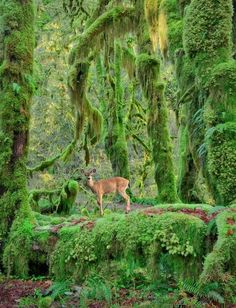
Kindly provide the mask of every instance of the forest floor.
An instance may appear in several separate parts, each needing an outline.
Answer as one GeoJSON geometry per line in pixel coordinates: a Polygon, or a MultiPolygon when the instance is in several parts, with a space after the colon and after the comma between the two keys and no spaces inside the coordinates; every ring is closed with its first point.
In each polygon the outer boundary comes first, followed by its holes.
{"type": "MultiPolygon", "coordinates": [[[[51,294],[49,290],[53,282],[50,280],[35,281],[31,280],[26,281],[14,279],[12,280],[7,280],[0,283],[0,308],[45,308],[49,307],[54,308],[76,308],[81,307],[79,294],[72,289],[71,292],[67,292],[58,300],[52,300],[49,295],[51,294]]],[[[164,295],[174,302],[172,306],[160,305],[154,304],[155,296],[153,292],[144,291],[142,290],[121,288],[117,295],[117,299],[109,305],[104,300],[92,300],[85,306],[88,308],[102,308],[119,307],[123,308],[140,307],[146,308],[161,307],[195,307],[191,305],[189,306],[182,305],[182,301],[183,297],[191,301],[192,297],[185,294],[180,294],[174,291],[164,295]]],[[[222,307],[220,304],[206,301],[202,303],[201,307],[208,308],[218,308],[222,307]]],[[[230,305],[226,308],[236,308],[236,305],[230,305]]],[[[161,292],[159,297],[162,297],[161,292]]],[[[77,285],[76,288],[79,289],[77,285]]]]}
{"type": "Polygon", "coordinates": [[[35,295],[36,292],[40,292],[42,294],[50,287],[52,283],[50,280],[40,281],[27,280],[27,281],[12,279],[8,280],[8,279],[1,282],[0,283],[0,308],[13,308],[18,307],[20,299],[25,297],[27,296],[31,296],[35,295]]]}

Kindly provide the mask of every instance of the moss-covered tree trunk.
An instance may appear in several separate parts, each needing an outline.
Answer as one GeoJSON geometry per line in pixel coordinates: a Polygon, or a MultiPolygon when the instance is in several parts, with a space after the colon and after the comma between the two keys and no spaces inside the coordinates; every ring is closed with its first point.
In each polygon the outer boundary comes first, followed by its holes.
{"type": "Polygon", "coordinates": [[[110,90],[108,94],[109,98],[107,104],[106,118],[107,126],[107,133],[105,145],[106,151],[111,162],[112,167],[114,175],[123,177],[129,179],[130,175],[129,168],[128,151],[125,128],[125,109],[124,97],[121,72],[122,68],[122,55],[120,43],[116,40],[115,40],[110,52],[111,52],[110,57],[113,56],[114,61],[110,62],[109,60],[107,61],[109,70],[107,74],[107,81],[110,90]]]}
{"type": "Polygon", "coordinates": [[[232,23],[233,9],[232,0],[209,1],[201,0],[193,0],[189,6],[185,17],[184,36],[184,44],[186,56],[186,60],[192,65],[196,90],[195,100],[191,106],[196,116],[202,114],[202,122],[198,127],[202,133],[197,135],[202,137],[202,141],[198,140],[198,154],[195,150],[195,155],[201,156],[201,167],[202,171],[208,179],[208,184],[216,202],[222,204],[227,204],[236,199],[236,121],[236,107],[235,103],[236,97],[236,64],[232,57],[232,23]]]}
{"type": "Polygon", "coordinates": [[[0,250],[2,250],[6,243],[8,238],[8,234],[14,220],[20,211],[24,212],[25,219],[30,218],[30,210],[28,202],[26,161],[28,140],[28,132],[30,112],[30,106],[33,89],[33,80],[32,76],[33,66],[34,32],[34,8],[32,0],[27,0],[23,1],[17,0],[3,1],[1,14],[3,34],[2,40],[3,48],[3,55],[1,60],[0,73],[0,250]]]}
{"type": "Polygon", "coordinates": [[[155,17],[158,13],[158,9],[157,5],[153,5],[153,1],[137,1],[136,7],[140,15],[138,16],[139,22],[137,35],[138,37],[139,51],[139,55],[137,59],[137,66],[139,78],[144,94],[148,102],[149,115],[148,116],[148,133],[151,139],[153,159],[155,166],[155,179],[158,189],[158,198],[160,202],[167,203],[177,202],[178,200],[172,155],[172,149],[168,126],[168,116],[167,107],[164,95],[164,85],[160,78],[160,62],[153,51],[152,44],[153,42],[152,31],[156,26],[155,17]],[[144,15],[145,9],[147,20],[146,20],[144,15]],[[149,30],[148,32],[147,21],[149,24],[149,30]]]}

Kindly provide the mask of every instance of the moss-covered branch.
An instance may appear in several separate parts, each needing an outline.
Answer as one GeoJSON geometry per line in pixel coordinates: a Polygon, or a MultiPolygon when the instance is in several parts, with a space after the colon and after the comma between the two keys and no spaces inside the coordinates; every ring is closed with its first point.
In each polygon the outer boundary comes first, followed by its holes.
{"type": "Polygon", "coordinates": [[[71,64],[77,57],[77,59],[81,57],[81,54],[86,55],[88,54],[88,50],[92,48],[96,44],[98,43],[97,40],[99,38],[99,34],[107,31],[116,24],[122,25],[122,34],[125,29],[124,27],[126,23],[124,18],[128,18],[128,24],[131,25],[131,21],[135,16],[135,12],[134,8],[130,7],[123,7],[115,7],[106,12],[101,15],[86,29],[84,33],[79,37],[78,42],[74,48],[71,57],[71,64]]]}

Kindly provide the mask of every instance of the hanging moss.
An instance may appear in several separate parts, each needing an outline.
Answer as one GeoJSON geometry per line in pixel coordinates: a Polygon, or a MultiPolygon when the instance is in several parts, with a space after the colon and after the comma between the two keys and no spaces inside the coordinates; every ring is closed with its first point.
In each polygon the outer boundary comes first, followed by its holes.
{"type": "Polygon", "coordinates": [[[97,43],[99,46],[97,39],[99,39],[99,34],[109,29],[109,25],[113,27],[114,23],[122,25],[121,31],[124,32],[126,23],[130,29],[132,25],[132,18],[134,18],[134,12],[135,14],[134,8],[130,7],[115,7],[110,10],[104,13],[97,18],[86,30],[80,37],[76,47],[74,47],[73,52],[71,56],[71,60],[75,59],[88,54],[88,50],[93,47],[97,43]],[[124,19],[127,18],[127,21],[124,19]]]}
{"type": "Polygon", "coordinates": [[[102,132],[103,124],[103,118],[101,112],[91,104],[86,95],[87,80],[89,71],[90,64],[89,59],[82,61],[76,61],[72,66],[70,74],[68,84],[69,82],[69,87],[71,99],[72,102],[76,108],[77,114],[76,125],[75,140],[78,140],[83,130],[86,118],[88,122],[89,128],[89,135],[91,139],[99,140],[101,136],[102,132]]]}
{"type": "Polygon", "coordinates": [[[152,149],[155,166],[155,178],[158,188],[158,198],[162,204],[162,202],[176,202],[178,198],[176,190],[175,176],[173,171],[172,150],[167,123],[167,107],[164,98],[164,86],[162,83],[158,83],[159,73],[159,61],[154,57],[146,54],[142,54],[137,57],[137,62],[139,78],[149,104],[148,131],[152,144],[152,149]]]}
{"type": "Polygon", "coordinates": [[[60,193],[59,201],[56,207],[56,212],[58,213],[69,214],[71,209],[75,202],[78,190],[78,185],[77,181],[71,180],[69,180],[63,187],[60,193]]]}
{"type": "MultiPolygon", "coordinates": [[[[1,213],[0,220],[0,250],[2,250],[5,244],[5,259],[8,259],[8,251],[12,258],[9,256],[11,264],[15,263],[15,267],[18,268],[18,274],[25,274],[27,270],[26,266],[17,265],[17,259],[21,250],[16,244],[15,234],[22,232],[17,228],[23,226],[23,219],[27,220],[27,226],[32,223],[31,212],[28,202],[26,160],[28,140],[29,113],[31,98],[33,90],[32,83],[29,82],[33,67],[34,31],[34,12],[33,1],[7,1],[4,5],[2,16],[2,26],[4,31],[3,42],[3,49],[4,51],[0,69],[0,154],[0,209],[1,213]],[[16,216],[17,218],[11,230],[9,238],[8,233],[16,216]],[[15,253],[11,253],[14,248],[15,253]]],[[[21,231],[24,233],[21,245],[27,244],[30,239],[30,233],[21,231]]],[[[23,251],[21,259],[25,258],[23,251]]]]}
{"type": "Polygon", "coordinates": [[[105,142],[106,151],[111,162],[113,171],[114,174],[129,179],[130,175],[128,154],[128,150],[126,138],[125,125],[125,112],[126,108],[124,98],[124,88],[121,77],[122,71],[122,51],[120,43],[117,39],[114,43],[114,85],[113,90],[114,92],[109,104],[109,112],[106,112],[108,133],[107,134],[105,142]]]}
{"type": "Polygon", "coordinates": [[[171,60],[174,62],[175,58],[175,54],[177,50],[183,47],[183,42],[182,38],[183,34],[183,20],[179,9],[178,8],[178,4],[176,0],[162,0],[160,9],[166,17],[167,26],[167,30],[168,48],[168,54],[171,60]]]}
{"type": "Polygon", "coordinates": [[[159,39],[159,35],[161,31],[159,21],[159,1],[157,0],[145,0],[144,5],[145,15],[148,25],[149,31],[149,35],[152,42],[152,46],[154,50],[155,51],[156,51],[159,43],[160,43],[159,39]]]}

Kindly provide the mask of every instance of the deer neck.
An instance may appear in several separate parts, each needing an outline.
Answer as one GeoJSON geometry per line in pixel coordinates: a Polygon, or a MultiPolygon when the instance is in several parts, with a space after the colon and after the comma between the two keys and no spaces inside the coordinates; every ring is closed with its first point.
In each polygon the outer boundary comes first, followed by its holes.
{"type": "Polygon", "coordinates": [[[87,182],[88,187],[95,193],[96,193],[96,184],[93,180],[93,179],[89,180],[87,182]]]}

